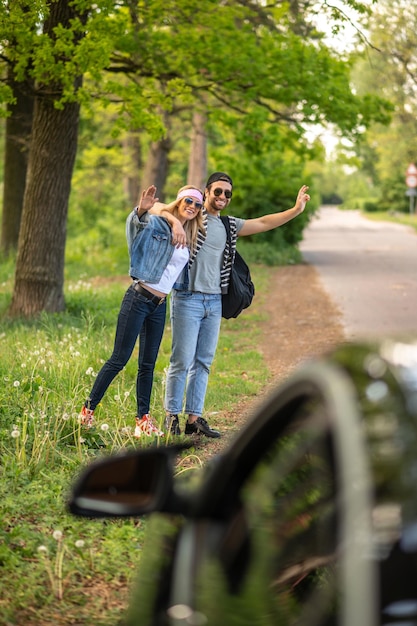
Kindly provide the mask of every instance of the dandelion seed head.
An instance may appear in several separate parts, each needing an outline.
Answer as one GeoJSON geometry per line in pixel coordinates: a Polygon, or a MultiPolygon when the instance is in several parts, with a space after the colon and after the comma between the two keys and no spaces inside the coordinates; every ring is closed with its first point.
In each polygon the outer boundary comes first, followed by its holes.
{"type": "Polygon", "coordinates": [[[14,438],[18,438],[20,435],[20,431],[17,429],[13,429],[11,432],[11,437],[14,438]]]}
{"type": "Polygon", "coordinates": [[[37,549],[37,550],[39,553],[43,553],[47,554],[48,552],[48,548],[44,545],[40,545],[37,549]]]}
{"type": "Polygon", "coordinates": [[[60,541],[62,539],[63,535],[62,531],[58,530],[55,530],[52,535],[53,537],[56,541],[60,541]]]}
{"type": "Polygon", "coordinates": [[[85,544],[84,540],[80,539],[75,542],[75,547],[78,548],[83,548],[85,544]]]}
{"type": "Polygon", "coordinates": [[[16,380],[15,380],[13,384],[13,386],[17,388],[18,387],[20,386],[20,381],[16,380]]]}
{"type": "Polygon", "coordinates": [[[109,430],[109,425],[107,423],[103,423],[101,426],[101,430],[105,432],[109,430]]]}

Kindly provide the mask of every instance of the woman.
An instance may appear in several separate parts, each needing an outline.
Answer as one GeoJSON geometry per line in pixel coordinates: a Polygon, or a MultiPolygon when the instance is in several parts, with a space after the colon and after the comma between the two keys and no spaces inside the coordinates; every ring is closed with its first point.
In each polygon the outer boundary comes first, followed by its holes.
{"type": "Polygon", "coordinates": [[[156,188],[152,186],[141,194],[139,206],[132,211],[126,222],[126,231],[130,260],[130,275],[133,280],[123,299],[118,318],[113,353],[98,374],[90,394],[81,410],[79,418],[83,426],[90,428],[93,424],[94,411],[114,378],[126,366],[140,334],[137,383],[137,410],[135,437],[139,437],[143,434],[162,436],[163,432],[154,425],[149,413],[154,368],[164,329],[166,314],[166,298],[174,283],[196,249],[198,235],[204,234],[205,226],[202,213],[203,197],[201,191],[191,186],[182,187],[178,192],[176,200],[167,206],[163,216],[147,213],[157,201],[155,197],[156,188]],[[186,245],[178,242],[177,229],[178,222],[186,234],[186,245]]]}

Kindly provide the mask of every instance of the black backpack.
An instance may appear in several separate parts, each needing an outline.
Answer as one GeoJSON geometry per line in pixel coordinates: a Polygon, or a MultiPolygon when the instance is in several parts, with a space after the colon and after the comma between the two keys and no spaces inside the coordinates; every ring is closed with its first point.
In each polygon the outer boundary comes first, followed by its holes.
{"type": "MultiPolygon", "coordinates": [[[[255,292],[255,288],[252,281],[249,268],[241,255],[236,249],[234,260],[231,271],[230,279],[227,294],[222,294],[222,317],[228,319],[237,317],[244,309],[249,307],[252,302],[255,292]]],[[[230,229],[230,222],[228,216],[220,216],[225,227],[230,251],[232,251],[232,241],[230,229]]]]}

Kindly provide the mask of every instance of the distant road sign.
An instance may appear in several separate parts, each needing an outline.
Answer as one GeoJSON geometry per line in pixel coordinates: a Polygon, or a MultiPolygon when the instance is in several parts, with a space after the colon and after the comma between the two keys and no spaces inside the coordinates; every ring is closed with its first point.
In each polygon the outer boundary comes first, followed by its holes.
{"type": "Polygon", "coordinates": [[[413,175],[407,174],[406,179],[406,183],[407,187],[412,188],[413,188],[417,187],[417,175],[413,175]]]}
{"type": "Polygon", "coordinates": [[[417,176],[417,167],[412,163],[410,163],[406,171],[406,176],[417,176]]]}

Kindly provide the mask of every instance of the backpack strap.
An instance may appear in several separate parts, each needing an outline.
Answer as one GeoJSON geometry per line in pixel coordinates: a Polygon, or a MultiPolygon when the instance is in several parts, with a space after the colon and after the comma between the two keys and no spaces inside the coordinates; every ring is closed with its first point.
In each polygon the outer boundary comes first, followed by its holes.
{"type": "Polygon", "coordinates": [[[221,221],[222,221],[226,231],[226,248],[225,246],[223,265],[221,271],[221,283],[222,293],[227,293],[227,289],[229,284],[231,269],[234,262],[236,252],[237,230],[236,219],[232,216],[220,216],[221,221]]]}

